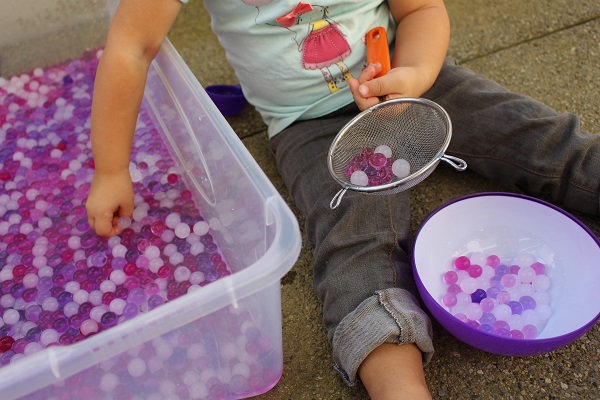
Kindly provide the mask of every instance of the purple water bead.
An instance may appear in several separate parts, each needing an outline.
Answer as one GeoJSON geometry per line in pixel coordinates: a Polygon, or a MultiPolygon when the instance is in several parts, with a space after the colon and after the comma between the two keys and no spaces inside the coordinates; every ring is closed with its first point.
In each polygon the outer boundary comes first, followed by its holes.
{"type": "Polygon", "coordinates": [[[480,303],[481,301],[482,300],[487,297],[487,294],[485,290],[481,289],[477,289],[476,291],[471,294],[471,298],[472,302],[476,303],[480,303]]]}
{"type": "Polygon", "coordinates": [[[490,334],[494,334],[495,332],[495,330],[492,325],[482,323],[479,327],[479,331],[480,329],[482,332],[490,334]]]}
{"type": "Polygon", "coordinates": [[[164,299],[159,295],[156,294],[149,297],[147,303],[149,308],[152,309],[153,309],[163,304],[164,304],[164,299]]]}
{"type": "Polygon", "coordinates": [[[531,309],[535,309],[536,307],[536,302],[534,298],[530,296],[522,296],[519,300],[519,302],[523,307],[524,310],[531,309]]]}
{"type": "Polygon", "coordinates": [[[501,264],[499,265],[497,265],[495,269],[495,276],[500,277],[504,276],[505,274],[509,273],[509,268],[507,265],[501,264]]]}
{"type": "Polygon", "coordinates": [[[484,312],[479,320],[480,323],[483,324],[487,324],[492,325],[496,322],[496,318],[493,313],[489,312],[484,312]]]}
{"type": "Polygon", "coordinates": [[[139,311],[139,307],[136,305],[132,303],[128,303],[124,306],[123,311],[123,315],[126,319],[130,319],[133,318],[138,315],[139,311]]]}
{"type": "Polygon", "coordinates": [[[115,312],[109,311],[108,311],[101,316],[100,322],[103,327],[108,328],[114,326],[118,323],[118,316],[115,312]]]}
{"type": "Polygon", "coordinates": [[[523,310],[523,305],[519,302],[512,300],[507,303],[510,308],[511,308],[512,312],[512,314],[521,314],[523,310]]]}

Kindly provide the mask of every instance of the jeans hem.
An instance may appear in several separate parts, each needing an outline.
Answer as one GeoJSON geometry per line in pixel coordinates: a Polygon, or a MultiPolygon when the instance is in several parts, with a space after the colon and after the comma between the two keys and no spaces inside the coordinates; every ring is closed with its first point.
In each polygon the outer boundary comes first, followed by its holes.
{"type": "Polygon", "coordinates": [[[432,329],[430,319],[420,307],[416,298],[408,291],[397,288],[392,288],[377,292],[363,302],[351,313],[345,317],[336,329],[332,340],[334,363],[334,369],[348,386],[356,385],[358,368],[368,354],[383,343],[395,343],[400,344],[415,343],[423,353],[423,362],[425,366],[431,359],[433,354],[432,329]]]}

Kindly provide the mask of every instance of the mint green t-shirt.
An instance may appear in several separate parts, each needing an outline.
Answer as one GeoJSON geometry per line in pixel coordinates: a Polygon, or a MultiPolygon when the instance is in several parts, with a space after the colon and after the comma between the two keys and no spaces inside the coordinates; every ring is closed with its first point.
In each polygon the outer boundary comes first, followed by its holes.
{"type": "Polygon", "coordinates": [[[389,42],[393,40],[394,32],[386,0],[323,0],[313,3],[284,0],[205,0],[204,4],[211,16],[212,28],[226,52],[227,59],[233,67],[247,99],[259,111],[268,127],[269,137],[273,136],[295,121],[301,119],[310,119],[325,115],[353,102],[347,80],[350,76],[357,77],[366,64],[365,34],[371,29],[380,26],[386,27],[389,42]]]}

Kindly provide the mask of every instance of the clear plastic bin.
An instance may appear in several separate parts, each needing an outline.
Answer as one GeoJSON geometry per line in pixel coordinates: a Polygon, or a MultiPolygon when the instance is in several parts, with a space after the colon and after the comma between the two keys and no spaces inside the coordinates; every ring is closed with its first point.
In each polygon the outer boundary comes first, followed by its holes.
{"type": "MultiPolygon", "coordinates": [[[[75,344],[49,347],[0,368],[0,397],[4,400],[20,398],[36,399],[181,398],[245,398],[266,392],[278,382],[283,370],[280,280],[293,266],[299,254],[301,239],[296,219],[283,200],[214,105],[197,80],[169,42],[165,41],[149,72],[144,102],[179,168],[201,214],[211,225],[212,233],[232,274],[168,302],[161,306],[75,344]],[[139,359],[145,361],[144,374],[140,372],[139,359]]],[[[22,1],[20,6],[29,7],[30,20],[20,15],[18,23],[6,27],[0,46],[0,75],[6,77],[80,56],[85,49],[101,47],[114,1],[65,1],[57,0],[43,6],[37,1],[22,1]]],[[[0,5],[0,22],[8,21],[15,4],[8,0],[0,5]]]]}

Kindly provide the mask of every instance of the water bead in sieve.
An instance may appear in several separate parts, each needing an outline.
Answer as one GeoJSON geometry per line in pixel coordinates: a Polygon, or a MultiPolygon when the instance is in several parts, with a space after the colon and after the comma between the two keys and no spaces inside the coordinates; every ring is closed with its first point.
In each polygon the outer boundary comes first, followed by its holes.
{"type": "Polygon", "coordinates": [[[397,178],[402,179],[408,177],[410,174],[410,164],[407,160],[403,159],[396,159],[392,164],[392,172],[397,178]]]}
{"type": "MultiPolygon", "coordinates": [[[[370,165],[378,170],[384,167],[387,163],[387,158],[384,154],[376,152],[377,153],[375,153],[369,157],[368,162],[370,165]]],[[[392,169],[393,171],[393,167],[392,165],[392,169]]]]}
{"type": "Polygon", "coordinates": [[[369,182],[369,179],[367,175],[364,171],[360,170],[353,172],[350,178],[350,181],[353,185],[358,186],[367,186],[369,182]]]}

